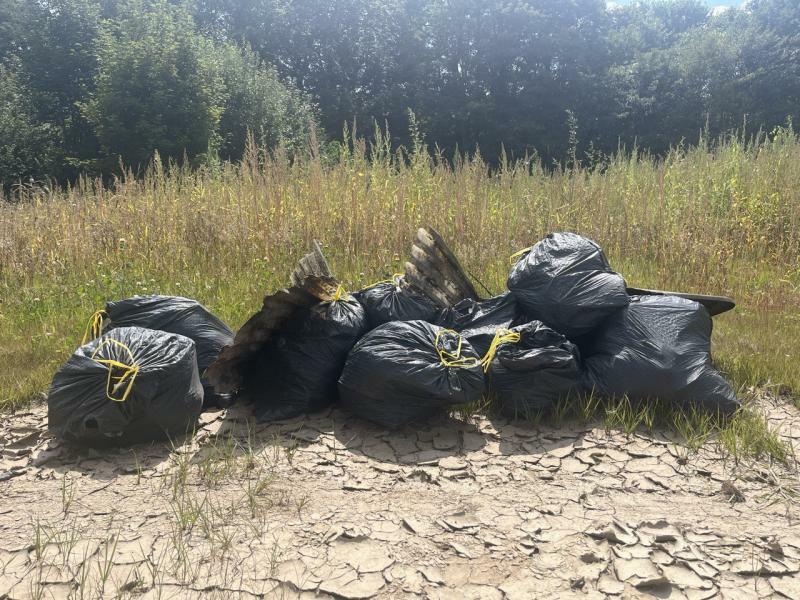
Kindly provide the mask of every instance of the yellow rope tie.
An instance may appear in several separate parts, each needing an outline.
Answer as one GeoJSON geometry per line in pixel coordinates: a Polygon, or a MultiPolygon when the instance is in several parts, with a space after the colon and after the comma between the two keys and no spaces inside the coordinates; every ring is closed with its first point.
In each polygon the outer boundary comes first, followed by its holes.
{"type": "Polygon", "coordinates": [[[350,296],[347,292],[343,285],[339,284],[332,300],[332,302],[337,302],[343,300],[350,300],[350,296]]]}
{"type": "Polygon", "coordinates": [[[91,357],[92,360],[107,367],[108,369],[108,377],[106,391],[108,399],[115,402],[125,402],[132,391],[134,382],[139,371],[139,367],[134,360],[133,354],[129,348],[124,344],[111,338],[107,338],[95,349],[91,357]],[[127,352],[130,359],[130,364],[112,359],[101,359],[95,358],[101,349],[107,345],[115,345],[127,352]],[[113,395],[126,383],[124,391],[121,397],[116,399],[113,395]],[[117,376],[113,375],[114,369],[120,369],[123,373],[117,376]]]}
{"type": "Polygon", "coordinates": [[[533,246],[521,250],[515,253],[510,256],[510,260],[511,264],[516,264],[521,257],[532,250],[533,246]]]}
{"type": "Polygon", "coordinates": [[[509,343],[515,344],[520,342],[520,334],[507,329],[501,329],[503,328],[497,330],[495,335],[486,354],[480,362],[483,367],[484,372],[488,372],[490,365],[494,358],[497,351],[502,344],[509,343]]]}
{"type": "Polygon", "coordinates": [[[101,336],[108,315],[105,310],[97,310],[91,317],[87,325],[81,342],[81,346],[87,344],[88,342],[101,336]]]}
{"type": "Polygon", "coordinates": [[[447,367],[464,368],[469,368],[481,364],[478,358],[465,357],[461,356],[463,338],[455,331],[447,329],[440,329],[437,333],[435,340],[435,346],[442,364],[447,367]],[[458,346],[455,352],[451,352],[447,350],[439,345],[440,339],[443,334],[455,334],[458,338],[458,346]]]}

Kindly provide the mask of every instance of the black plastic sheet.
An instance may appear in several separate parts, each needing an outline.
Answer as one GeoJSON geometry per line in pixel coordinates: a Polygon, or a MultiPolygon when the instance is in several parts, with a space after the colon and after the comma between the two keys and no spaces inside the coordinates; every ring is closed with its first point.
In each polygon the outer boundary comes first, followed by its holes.
{"type": "Polygon", "coordinates": [[[48,393],[48,428],[56,436],[67,441],[87,445],[129,444],[182,435],[190,431],[200,413],[203,401],[203,391],[197,368],[195,344],[190,338],[180,335],[136,327],[117,328],[79,348],[54,377],[48,393]]]}
{"type": "Polygon", "coordinates": [[[409,423],[423,421],[453,406],[477,401],[482,398],[485,388],[483,369],[478,356],[469,343],[456,333],[422,321],[388,323],[368,333],[351,352],[339,381],[339,390],[342,405],[354,414],[389,428],[397,428],[409,423]]]}
{"type": "Polygon", "coordinates": [[[403,321],[422,320],[430,322],[436,318],[439,312],[437,305],[425,295],[407,286],[402,279],[398,277],[393,280],[379,283],[364,289],[354,295],[364,308],[370,330],[392,321],[403,321]]]}
{"type": "Polygon", "coordinates": [[[497,330],[510,327],[523,319],[517,301],[511,293],[507,292],[487,300],[481,301],[466,299],[443,311],[435,324],[457,331],[468,340],[476,352],[481,356],[487,352],[497,330]]]}
{"type": "Polygon", "coordinates": [[[513,418],[528,418],[545,409],[580,389],[580,356],[577,346],[539,321],[534,321],[508,330],[507,340],[499,344],[488,362],[487,378],[489,390],[499,402],[502,413],[513,418]]]}
{"type": "Polygon", "coordinates": [[[612,270],[602,250],[595,242],[574,233],[553,233],[535,245],[522,256],[513,268],[507,282],[509,288],[530,318],[540,320],[550,327],[571,339],[589,334],[602,324],[607,317],[628,304],[629,298],[623,277],[612,270]]]}
{"type": "Polygon", "coordinates": [[[190,337],[196,345],[198,367],[205,389],[205,401],[207,405],[224,404],[228,402],[228,398],[217,394],[205,382],[203,375],[205,371],[217,358],[223,348],[233,344],[234,334],[226,324],[195,300],[180,297],[153,295],[155,296],[137,296],[107,303],[105,309],[108,320],[107,328],[126,327],[132,326],[164,331],[190,337]]]}
{"type": "Polygon", "coordinates": [[[364,309],[353,297],[346,297],[339,300],[317,304],[287,325],[287,329],[268,343],[259,355],[258,362],[247,384],[246,394],[254,400],[256,415],[260,421],[274,421],[320,410],[334,403],[337,397],[337,382],[350,350],[367,329],[364,309]]]}
{"type": "Polygon", "coordinates": [[[625,395],[633,399],[660,399],[685,405],[693,404],[714,412],[730,413],[739,407],[739,403],[731,386],[713,366],[710,351],[712,320],[707,311],[697,302],[674,296],[633,296],[629,306],[611,316],[597,333],[585,362],[585,377],[584,386],[606,396],[621,397],[625,395]]]}

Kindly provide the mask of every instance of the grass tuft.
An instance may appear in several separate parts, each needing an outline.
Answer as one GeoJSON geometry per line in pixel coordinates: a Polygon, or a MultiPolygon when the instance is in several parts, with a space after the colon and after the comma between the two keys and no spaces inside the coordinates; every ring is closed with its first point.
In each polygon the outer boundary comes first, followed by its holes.
{"type": "Polygon", "coordinates": [[[750,457],[755,459],[768,458],[784,464],[792,454],[786,442],[781,439],[776,431],[770,427],[765,416],[759,414],[753,410],[743,409],[736,413],[717,433],[717,440],[726,453],[737,461],[743,457],[750,457]]]}
{"type": "MultiPolygon", "coordinates": [[[[748,402],[733,415],[726,416],[699,409],[692,405],[685,407],[657,399],[642,401],[634,401],[627,398],[606,398],[590,393],[563,398],[550,409],[515,415],[517,419],[527,421],[536,427],[545,426],[560,427],[570,422],[591,425],[601,424],[607,432],[619,431],[629,435],[639,432],[652,434],[656,431],[668,431],[676,435],[687,452],[696,452],[713,441],[726,457],[738,462],[745,459],[771,461],[785,464],[794,454],[790,447],[769,424],[765,416],[761,414],[748,402]]],[[[499,411],[498,402],[488,397],[484,402],[456,408],[453,412],[454,417],[469,420],[480,414],[496,415],[499,411]]]]}

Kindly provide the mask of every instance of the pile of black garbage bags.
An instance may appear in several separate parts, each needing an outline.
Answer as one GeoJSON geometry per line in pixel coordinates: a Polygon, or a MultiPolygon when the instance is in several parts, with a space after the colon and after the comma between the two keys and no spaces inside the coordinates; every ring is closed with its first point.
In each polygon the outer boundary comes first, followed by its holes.
{"type": "MultiPolygon", "coordinates": [[[[629,296],[623,276],[613,271],[599,245],[574,233],[554,233],[520,254],[510,273],[507,292],[487,300],[465,300],[445,310],[399,276],[352,294],[343,292],[297,316],[267,342],[245,377],[244,388],[260,421],[279,420],[322,409],[336,402],[352,413],[391,429],[421,422],[456,406],[492,400],[504,415],[523,419],[544,410],[570,395],[589,393],[647,401],[655,398],[731,414],[740,405],[731,386],[713,367],[710,354],[712,320],[703,305],[677,296],[629,296]]],[[[196,302],[184,298],[140,297],[106,305],[102,331],[96,331],[54,378],[49,397],[50,429],[68,440],[132,442],[185,432],[194,422],[205,404],[202,374],[234,336],[224,324],[196,302]]],[[[205,389],[206,405],[228,402],[205,389]]]]}
{"type": "Polygon", "coordinates": [[[432,311],[429,301],[405,287],[401,279],[359,292],[351,302],[364,305],[367,332],[348,353],[338,383],[339,403],[351,412],[389,428],[425,420],[453,406],[480,402],[486,397],[493,398],[502,413],[513,418],[527,418],[543,411],[569,395],[589,393],[647,401],[659,398],[682,405],[694,405],[714,412],[731,413],[740,405],[732,388],[712,365],[710,350],[712,320],[704,306],[677,296],[629,296],[623,276],[613,271],[601,248],[595,242],[573,233],[554,233],[520,254],[508,278],[508,292],[484,301],[466,300],[442,311],[432,311]]]}
{"type": "Polygon", "coordinates": [[[234,335],[227,325],[196,301],[181,297],[159,296],[137,296],[120,301],[110,302],[93,316],[80,347],[54,377],[48,393],[48,427],[52,433],[64,440],[88,445],[124,445],[184,435],[192,430],[203,408],[229,404],[230,398],[215,393],[201,375],[216,359],[223,348],[233,343],[234,335]]]}

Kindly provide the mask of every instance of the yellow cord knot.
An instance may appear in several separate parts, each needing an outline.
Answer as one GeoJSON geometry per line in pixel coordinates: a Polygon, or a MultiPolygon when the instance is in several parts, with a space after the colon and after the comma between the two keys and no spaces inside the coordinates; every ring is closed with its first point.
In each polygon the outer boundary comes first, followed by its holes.
{"type": "Polygon", "coordinates": [[[441,364],[447,367],[464,368],[468,368],[479,365],[480,361],[478,358],[466,357],[461,356],[463,339],[456,331],[448,329],[442,329],[437,332],[435,340],[435,346],[441,361],[441,364]],[[440,339],[443,334],[452,334],[458,337],[458,345],[454,353],[440,345],[440,339]]]}
{"type": "Polygon", "coordinates": [[[520,342],[520,334],[507,329],[502,328],[497,330],[495,335],[486,354],[480,361],[485,373],[489,371],[490,365],[494,358],[497,351],[502,344],[509,343],[515,344],[520,342]]]}
{"type": "Polygon", "coordinates": [[[97,310],[90,318],[85,330],[81,343],[82,346],[88,343],[88,342],[101,336],[106,323],[105,322],[108,317],[108,315],[105,310],[97,310]]]}
{"type": "Polygon", "coordinates": [[[351,298],[347,292],[343,285],[339,284],[332,300],[332,302],[338,302],[342,300],[349,301],[351,298]]]}
{"type": "Polygon", "coordinates": [[[108,371],[108,377],[106,389],[107,398],[112,401],[121,403],[126,401],[132,390],[134,382],[139,372],[139,366],[135,361],[133,354],[127,345],[113,339],[107,338],[95,349],[91,356],[92,360],[107,367],[108,371]],[[106,345],[113,345],[118,347],[127,352],[130,364],[113,359],[100,359],[96,358],[98,354],[106,345]],[[121,397],[114,397],[124,387],[121,397]],[[120,375],[114,375],[115,368],[119,374],[120,375]]]}

